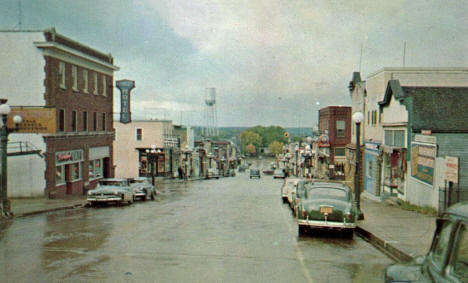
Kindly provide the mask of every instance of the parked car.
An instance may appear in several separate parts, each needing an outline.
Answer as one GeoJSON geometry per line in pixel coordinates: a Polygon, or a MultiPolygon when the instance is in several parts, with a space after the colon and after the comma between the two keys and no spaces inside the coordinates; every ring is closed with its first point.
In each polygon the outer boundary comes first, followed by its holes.
{"type": "Polygon", "coordinates": [[[297,183],[295,187],[292,187],[292,189],[288,191],[288,202],[291,209],[293,213],[293,215],[296,215],[297,206],[299,202],[304,195],[305,188],[305,184],[313,181],[311,180],[300,179],[297,183]]]}
{"type": "Polygon", "coordinates": [[[154,200],[156,195],[157,195],[157,191],[155,187],[150,183],[146,177],[137,177],[133,178],[129,178],[129,183],[134,192],[135,196],[135,198],[143,200],[145,200],[149,199],[154,200]]]}
{"type": "Polygon", "coordinates": [[[284,204],[285,203],[289,203],[288,198],[288,193],[296,190],[297,183],[302,179],[298,178],[286,178],[281,188],[281,196],[284,204]]]}
{"type": "Polygon", "coordinates": [[[274,169],[270,168],[266,169],[264,169],[263,172],[265,175],[273,175],[274,171],[274,169]]]}
{"type": "Polygon", "coordinates": [[[207,177],[205,178],[210,179],[214,178],[219,179],[219,170],[216,168],[209,168],[207,173],[207,177]]]}
{"type": "Polygon", "coordinates": [[[122,203],[126,202],[132,204],[135,199],[135,195],[127,179],[107,178],[99,181],[96,188],[88,191],[87,196],[87,201],[92,205],[99,203],[122,203]]]}
{"type": "Polygon", "coordinates": [[[284,179],[285,177],[285,171],[284,173],[283,169],[276,169],[275,171],[274,169],[273,177],[274,179],[279,178],[284,179]]]}
{"type": "Polygon", "coordinates": [[[261,178],[261,174],[259,169],[250,169],[250,173],[249,175],[250,179],[255,178],[261,178]]]}
{"type": "Polygon", "coordinates": [[[450,207],[442,216],[436,220],[436,228],[431,246],[427,254],[424,256],[416,257],[412,262],[401,264],[395,264],[388,266],[385,272],[385,282],[468,282],[468,202],[463,202],[450,207]]]}
{"type": "Polygon", "coordinates": [[[312,182],[304,182],[304,187],[303,196],[298,204],[296,213],[297,217],[299,235],[304,234],[307,229],[326,229],[343,231],[347,237],[352,238],[356,227],[357,212],[350,189],[345,184],[322,182],[312,182]]]}

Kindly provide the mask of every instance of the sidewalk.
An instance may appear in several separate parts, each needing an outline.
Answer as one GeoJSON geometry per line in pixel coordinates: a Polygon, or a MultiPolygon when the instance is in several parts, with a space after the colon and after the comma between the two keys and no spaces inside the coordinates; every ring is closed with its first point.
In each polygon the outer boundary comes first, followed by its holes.
{"type": "Polygon", "coordinates": [[[364,214],[365,219],[358,222],[357,232],[363,236],[368,241],[397,261],[407,261],[412,259],[413,257],[426,254],[430,247],[435,229],[435,221],[436,217],[426,215],[416,212],[404,210],[395,205],[384,201],[383,202],[377,201],[364,194],[361,197],[361,210],[364,214]]]}
{"type": "MultiPolygon", "coordinates": [[[[18,198],[10,199],[11,210],[14,217],[22,217],[37,214],[60,210],[77,208],[85,206],[87,203],[86,196],[82,195],[83,196],[73,196],[62,199],[34,198],[18,198]]],[[[165,184],[176,183],[180,183],[190,181],[194,181],[204,179],[203,177],[195,177],[188,180],[181,179],[177,179],[155,178],[156,186],[165,184]]]]}

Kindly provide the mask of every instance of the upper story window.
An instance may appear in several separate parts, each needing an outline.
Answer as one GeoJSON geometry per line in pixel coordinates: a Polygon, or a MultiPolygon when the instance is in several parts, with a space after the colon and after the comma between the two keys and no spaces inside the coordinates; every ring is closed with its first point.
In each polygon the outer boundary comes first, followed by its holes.
{"type": "Polygon", "coordinates": [[[77,92],[78,90],[78,76],[77,67],[73,65],[72,66],[71,72],[72,84],[72,90],[77,92]]]}
{"type": "Polygon", "coordinates": [[[83,126],[82,130],[84,131],[88,131],[88,112],[84,111],[83,113],[83,117],[82,122],[83,122],[83,126]]]}
{"type": "Polygon", "coordinates": [[[89,84],[88,81],[89,81],[88,74],[88,70],[85,70],[84,68],[83,73],[83,91],[84,93],[88,93],[89,84]]]}
{"type": "Polygon", "coordinates": [[[405,147],[405,131],[403,130],[386,130],[384,131],[385,137],[384,135],[385,141],[385,145],[389,146],[400,147],[405,147]]]}
{"type": "Polygon", "coordinates": [[[107,89],[106,85],[107,83],[106,76],[102,76],[102,89],[103,87],[102,94],[103,96],[107,96],[107,89]]]}
{"type": "Polygon", "coordinates": [[[59,62],[59,69],[58,73],[59,79],[59,84],[60,88],[65,89],[66,87],[66,82],[65,77],[66,73],[65,66],[65,62],[59,62]]]}
{"type": "Polygon", "coordinates": [[[93,115],[93,131],[97,131],[97,112],[94,112],[93,115]]]}
{"type": "Polygon", "coordinates": [[[346,124],[344,120],[337,120],[336,123],[336,136],[339,137],[345,137],[345,128],[346,124]]]}
{"type": "Polygon", "coordinates": [[[95,71],[93,74],[93,79],[94,87],[93,94],[98,95],[98,75],[95,71]]]}
{"type": "Polygon", "coordinates": [[[64,109],[60,109],[59,111],[58,124],[58,131],[60,132],[64,132],[65,130],[65,111],[64,109]]]}
{"type": "Polygon", "coordinates": [[[106,129],[106,113],[102,113],[102,131],[105,131],[106,129]]]}
{"type": "Polygon", "coordinates": [[[72,111],[72,131],[77,131],[77,113],[76,111],[72,111]]]}
{"type": "Polygon", "coordinates": [[[141,128],[137,128],[136,131],[136,139],[137,141],[141,141],[142,139],[142,130],[141,128]]]}

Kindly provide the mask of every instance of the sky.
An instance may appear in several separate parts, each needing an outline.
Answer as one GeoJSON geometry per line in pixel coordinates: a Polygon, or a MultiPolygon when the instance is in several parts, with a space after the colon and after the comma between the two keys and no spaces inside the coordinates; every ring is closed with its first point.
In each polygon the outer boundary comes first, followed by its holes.
{"type": "MultiPolygon", "coordinates": [[[[350,105],[351,101],[347,87],[354,71],[360,71],[363,79],[382,68],[403,66],[404,48],[406,42],[405,67],[468,67],[468,1],[410,0],[357,0],[353,1],[311,0],[197,0],[0,0],[0,29],[44,29],[52,27],[59,33],[105,53],[111,53],[119,70],[114,75],[114,80],[127,79],[135,80],[136,87],[132,92],[132,114],[134,119],[171,119],[175,124],[204,125],[205,93],[206,88],[215,88],[218,126],[234,126],[277,125],[285,127],[313,127],[317,121],[317,110],[330,105],[350,105]]],[[[114,112],[120,111],[120,92],[114,88],[114,112]]]]}

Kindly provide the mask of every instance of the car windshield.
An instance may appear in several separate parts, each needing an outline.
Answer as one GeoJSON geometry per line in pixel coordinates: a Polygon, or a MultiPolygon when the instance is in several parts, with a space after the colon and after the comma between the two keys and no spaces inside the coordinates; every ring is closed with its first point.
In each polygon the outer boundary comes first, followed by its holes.
{"type": "Polygon", "coordinates": [[[103,180],[98,183],[102,186],[124,186],[124,183],[122,181],[114,180],[103,180]]]}
{"type": "Polygon", "coordinates": [[[315,187],[309,187],[308,190],[307,198],[310,199],[320,199],[327,198],[341,200],[348,200],[348,195],[346,191],[342,189],[337,188],[315,187]]]}

